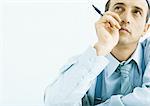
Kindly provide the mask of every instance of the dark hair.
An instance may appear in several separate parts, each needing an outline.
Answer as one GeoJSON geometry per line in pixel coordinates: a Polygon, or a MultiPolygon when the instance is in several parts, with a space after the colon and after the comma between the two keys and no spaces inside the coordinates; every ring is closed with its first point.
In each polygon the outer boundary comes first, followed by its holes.
{"type": "MultiPolygon", "coordinates": [[[[148,22],[150,15],[150,2],[147,0],[146,1],[148,6],[148,10],[146,20],[146,24],[148,22]]],[[[110,0],[108,0],[105,6],[105,12],[109,10],[110,2],[110,0]]]]}

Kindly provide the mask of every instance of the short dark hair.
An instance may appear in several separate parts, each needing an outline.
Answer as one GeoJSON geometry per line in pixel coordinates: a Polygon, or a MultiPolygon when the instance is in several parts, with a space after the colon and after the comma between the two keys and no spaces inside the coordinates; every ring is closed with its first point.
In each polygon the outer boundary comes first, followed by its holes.
{"type": "MultiPolygon", "coordinates": [[[[148,22],[150,15],[150,2],[147,0],[146,1],[148,6],[148,10],[146,20],[146,24],[148,22]]],[[[108,0],[105,6],[105,12],[109,10],[110,2],[110,0],[108,0]]]]}

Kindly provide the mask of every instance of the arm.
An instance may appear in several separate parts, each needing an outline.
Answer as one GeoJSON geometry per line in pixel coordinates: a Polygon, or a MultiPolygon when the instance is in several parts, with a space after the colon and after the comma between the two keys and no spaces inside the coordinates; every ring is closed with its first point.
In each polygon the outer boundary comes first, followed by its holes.
{"type": "Polygon", "coordinates": [[[70,104],[72,105],[78,103],[79,101],[80,103],[83,96],[84,96],[89,88],[91,83],[104,68],[108,63],[108,60],[103,56],[97,56],[96,53],[95,49],[91,47],[89,47],[87,51],[81,55],[72,59],[61,69],[61,73],[60,75],[54,83],[47,87],[45,94],[45,102],[46,106],[59,105],[61,104],[61,106],[63,105],[67,106],[70,104]]]}
{"type": "Polygon", "coordinates": [[[125,96],[119,95],[117,95],[111,96],[111,98],[107,100],[103,103],[96,106],[149,106],[150,104],[150,62],[149,62],[146,67],[146,68],[143,79],[143,83],[142,87],[136,87],[133,92],[125,96]]]}

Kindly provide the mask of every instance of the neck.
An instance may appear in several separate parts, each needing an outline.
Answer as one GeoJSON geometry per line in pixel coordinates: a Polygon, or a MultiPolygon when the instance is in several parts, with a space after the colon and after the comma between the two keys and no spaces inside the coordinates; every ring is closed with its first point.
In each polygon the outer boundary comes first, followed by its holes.
{"type": "Polygon", "coordinates": [[[119,45],[119,44],[115,46],[111,52],[111,53],[115,58],[121,62],[121,61],[125,61],[129,59],[134,52],[137,47],[137,42],[136,44],[134,43],[135,44],[125,45],[119,45]]]}

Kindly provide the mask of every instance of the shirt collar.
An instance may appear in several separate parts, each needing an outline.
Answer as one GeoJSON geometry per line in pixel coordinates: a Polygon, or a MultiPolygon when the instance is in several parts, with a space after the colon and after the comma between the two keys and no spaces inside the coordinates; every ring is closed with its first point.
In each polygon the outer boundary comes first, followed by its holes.
{"type": "MultiPolygon", "coordinates": [[[[106,76],[109,77],[110,77],[119,65],[120,64],[122,64],[126,61],[121,62],[119,62],[110,52],[106,57],[110,62],[105,69],[106,69],[106,76]]],[[[139,43],[137,46],[136,50],[135,51],[131,57],[127,60],[127,62],[131,62],[129,61],[134,60],[138,66],[140,73],[141,75],[142,69],[142,65],[143,53],[141,44],[139,43]]]]}

